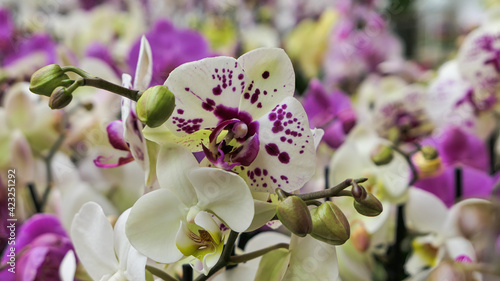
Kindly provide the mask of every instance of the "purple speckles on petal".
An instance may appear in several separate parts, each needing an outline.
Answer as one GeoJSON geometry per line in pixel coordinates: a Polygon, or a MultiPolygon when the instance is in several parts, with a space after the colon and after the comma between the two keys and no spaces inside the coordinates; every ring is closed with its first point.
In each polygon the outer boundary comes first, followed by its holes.
{"type": "Polygon", "coordinates": [[[245,77],[244,76],[241,72],[238,76],[238,79],[241,80],[245,77]]]}
{"type": "Polygon", "coordinates": [[[184,113],[184,110],[180,109],[179,110],[178,108],[177,113],[181,115],[184,113]]]}
{"type": "Polygon", "coordinates": [[[257,105],[257,108],[262,108],[262,104],[260,101],[257,105]]]}
{"type": "Polygon", "coordinates": [[[287,140],[286,137],[283,136],[279,139],[283,142],[285,142],[287,140]]]}
{"type": "Polygon", "coordinates": [[[247,92],[245,92],[243,97],[246,99],[249,99],[250,98],[250,94],[247,92]]]}
{"type": "Polygon", "coordinates": [[[258,99],[259,93],[258,95],[257,91],[252,95],[250,100],[251,104],[254,104],[258,99]]]}
{"type": "Polygon", "coordinates": [[[267,79],[268,78],[270,74],[269,75],[269,71],[265,71],[262,73],[262,77],[265,79],[267,79]]]}
{"type": "Polygon", "coordinates": [[[261,169],[260,168],[256,168],[254,171],[256,176],[261,176],[261,169]]]}
{"type": "Polygon", "coordinates": [[[268,171],[266,169],[262,169],[264,170],[262,171],[264,176],[267,176],[268,175],[268,171]]]}
{"type": "Polygon", "coordinates": [[[269,118],[270,121],[273,121],[277,119],[277,117],[276,113],[270,113],[268,118],[269,118]]]}
{"type": "Polygon", "coordinates": [[[222,93],[222,89],[220,85],[218,85],[212,89],[212,93],[217,96],[221,94],[222,93]]]}
{"type": "MultiPolygon", "coordinates": [[[[277,145],[273,143],[271,143],[266,145],[265,146],[266,151],[269,155],[273,156],[277,156],[281,154],[280,153],[279,149],[277,145]]],[[[268,173],[266,172],[268,171],[264,170],[264,174],[268,173]]]]}
{"type": "Polygon", "coordinates": [[[283,152],[279,154],[278,158],[280,162],[284,164],[288,164],[290,160],[289,154],[287,152],[283,152]]]}

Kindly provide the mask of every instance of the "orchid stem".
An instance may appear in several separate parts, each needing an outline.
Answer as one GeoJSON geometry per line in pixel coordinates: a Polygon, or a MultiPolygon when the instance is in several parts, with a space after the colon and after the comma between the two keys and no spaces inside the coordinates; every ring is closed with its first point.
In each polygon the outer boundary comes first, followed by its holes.
{"type": "Polygon", "coordinates": [[[91,77],[93,78],[83,78],[83,85],[81,86],[91,86],[96,88],[103,89],[122,96],[129,99],[133,101],[137,101],[138,100],[140,96],[140,92],[136,90],[132,90],[115,84],[100,78],[96,77],[91,77]]]}
{"type": "Polygon", "coordinates": [[[204,281],[206,280],[217,272],[228,264],[231,258],[232,249],[233,249],[237,238],[239,234],[238,232],[235,232],[231,230],[226,244],[224,247],[223,251],[219,260],[215,265],[209,272],[208,275],[201,275],[196,278],[195,281],[204,281]]]}
{"type": "Polygon", "coordinates": [[[152,274],[156,276],[165,281],[178,281],[165,272],[157,268],[147,265],[146,266],[146,270],[150,272],[152,274]]]}
{"type": "MultiPolygon", "coordinates": [[[[352,182],[360,183],[364,182],[368,180],[367,178],[360,178],[358,179],[347,179],[342,182],[331,188],[316,192],[314,192],[303,194],[297,194],[296,196],[300,198],[305,201],[309,201],[328,197],[332,197],[336,196],[341,193],[344,189],[352,185],[352,182]]],[[[296,195],[290,193],[284,192],[287,196],[296,195]]],[[[342,196],[345,196],[347,194],[342,193],[342,196]]]]}
{"type": "Polygon", "coordinates": [[[78,68],[74,66],[66,66],[61,68],[63,72],[69,72],[67,71],[73,72],[79,75],[84,78],[95,78],[95,77],[79,68],[78,68]]]}
{"type": "Polygon", "coordinates": [[[234,256],[230,258],[230,263],[235,264],[242,263],[259,257],[264,255],[265,254],[274,250],[283,248],[284,249],[288,249],[290,244],[286,243],[280,243],[263,249],[245,254],[238,256],[234,256]]]}

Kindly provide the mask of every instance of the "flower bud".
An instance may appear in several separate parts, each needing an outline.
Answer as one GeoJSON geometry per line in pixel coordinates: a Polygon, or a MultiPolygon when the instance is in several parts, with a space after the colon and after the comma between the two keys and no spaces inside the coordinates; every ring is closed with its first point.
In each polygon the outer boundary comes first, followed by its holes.
{"type": "Polygon", "coordinates": [[[421,151],[424,158],[424,159],[429,160],[433,160],[440,156],[439,155],[438,151],[434,147],[430,146],[424,146],[419,150],[421,151]]]}
{"type": "Polygon", "coordinates": [[[303,237],[312,232],[312,222],[311,215],[307,206],[303,200],[296,196],[289,196],[284,200],[279,203],[276,209],[277,216],[286,228],[299,237],[303,237]]]}
{"type": "Polygon", "coordinates": [[[173,111],[175,106],[175,96],[167,87],[162,85],[158,85],[147,89],[140,97],[137,103],[136,109],[137,115],[140,121],[153,128],[161,125],[169,118],[173,111]]]}
{"type": "Polygon", "coordinates": [[[429,146],[425,146],[411,158],[416,166],[419,172],[419,176],[424,177],[429,177],[435,174],[440,171],[441,165],[441,159],[437,151],[434,147],[429,146]]]}
{"type": "Polygon", "coordinates": [[[61,109],[67,106],[71,101],[73,97],[71,93],[67,91],[67,89],[62,87],[58,87],[50,96],[49,103],[49,107],[52,109],[61,109]]]}
{"type": "Polygon", "coordinates": [[[355,198],[354,204],[354,208],[361,214],[365,216],[376,216],[380,214],[383,210],[383,207],[381,203],[373,194],[369,193],[368,192],[366,198],[362,199],[359,199],[355,198]]]}
{"type": "Polygon", "coordinates": [[[36,94],[43,95],[50,97],[56,88],[60,86],[67,86],[62,81],[70,79],[64,72],[59,65],[52,64],[44,67],[38,70],[32,75],[30,83],[30,91],[36,94]]]}
{"type": "Polygon", "coordinates": [[[394,157],[393,153],[393,149],[389,146],[380,144],[372,151],[371,156],[371,160],[378,166],[384,165],[390,163],[394,157]]]}
{"type": "Polygon", "coordinates": [[[323,242],[333,245],[340,245],[345,243],[350,238],[350,227],[347,219],[341,210],[331,201],[326,201],[318,207],[311,210],[311,214],[313,226],[311,234],[312,237],[323,242]]]}

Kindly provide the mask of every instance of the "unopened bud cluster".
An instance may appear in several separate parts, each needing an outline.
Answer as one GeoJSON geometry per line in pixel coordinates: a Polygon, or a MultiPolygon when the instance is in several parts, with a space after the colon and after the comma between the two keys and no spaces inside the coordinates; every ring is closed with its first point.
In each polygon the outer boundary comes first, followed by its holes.
{"type": "MultiPolygon", "coordinates": [[[[302,199],[295,195],[286,197],[281,189],[277,189],[277,193],[281,199],[276,208],[276,213],[278,218],[288,230],[299,237],[303,237],[309,234],[314,238],[323,242],[333,245],[340,245],[345,243],[350,237],[350,225],[345,215],[336,204],[330,201],[323,202],[318,206],[310,209],[302,199]]],[[[382,211],[382,205],[378,199],[372,194],[367,192],[365,188],[353,181],[352,196],[354,199],[354,208],[361,214],[367,216],[378,216],[382,211]]]]}

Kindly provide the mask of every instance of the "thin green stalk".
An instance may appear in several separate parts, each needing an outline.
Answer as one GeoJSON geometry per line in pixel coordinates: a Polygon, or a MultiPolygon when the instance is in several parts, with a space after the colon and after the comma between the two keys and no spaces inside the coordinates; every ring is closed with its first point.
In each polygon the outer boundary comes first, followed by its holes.
{"type": "Polygon", "coordinates": [[[238,256],[234,256],[230,258],[230,263],[232,264],[236,264],[245,262],[259,257],[265,254],[274,250],[284,248],[284,249],[288,249],[290,244],[286,243],[280,243],[263,249],[245,254],[238,256]]]}
{"type": "Polygon", "coordinates": [[[79,68],[72,66],[66,66],[61,68],[63,72],[69,72],[67,71],[73,72],[79,75],[84,78],[95,78],[95,77],[79,68]]]}
{"type": "Polygon", "coordinates": [[[97,77],[93,77],[91,78],[84,78],[82,87],[83,86],[90,86],[106,90],[117,94],[137,102],[140,96],[140,92],[136,90],[132,90],[115,84],[97,77]]]}
{"type": "MultiPolygon", "coordinates": [[[[297,194],[298,197],[305,201],[320,199],[328,197],[333,197],[338,195],[341,191],[350,186],[351,186],[353,181],[359,183],[365,182],[368,178],[360,178],[358,179],[347,179],[342,182],[331,188],[316,192],[314,192],[303,194],[297,194]]],[[[287,196],[296,195],[294,194],[288,193],[284,192],[287,196]]]]}

